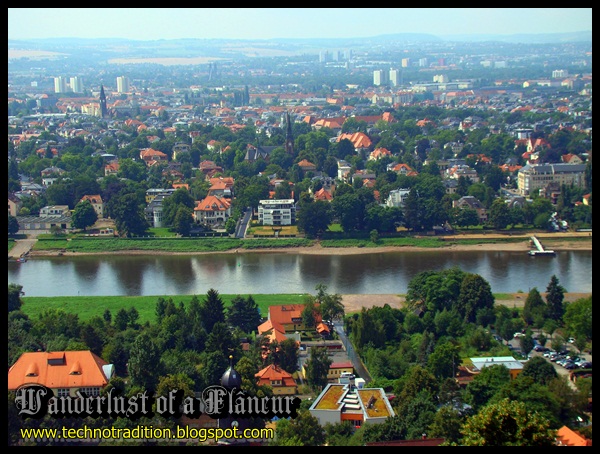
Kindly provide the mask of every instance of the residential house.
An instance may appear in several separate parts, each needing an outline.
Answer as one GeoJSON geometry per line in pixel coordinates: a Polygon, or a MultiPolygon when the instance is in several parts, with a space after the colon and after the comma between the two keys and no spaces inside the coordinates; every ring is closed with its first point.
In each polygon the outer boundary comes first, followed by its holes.
{"type": "Polygon", "coordinates": [[[183,156],[181,155],[189,154],[191,150],[191,146],[189,144],[185,143],[177,143],[173,146],[172,150],[173,154],[172,153],[173,159],[173,160],[177,160],[177,158],[183,156]]]}
{"type": "MultiPolygon", "coordinates": [[[[302,317],[302,312],[305,308],[305,304],[288,304],[286,305],[273,305],[269,307],[268,320],[275,329],[282,330],[284,333],[289,332],[293,333],[297,331],[303,331],[308,329],[304,324],[302,317]]],[[[320,323],[322,320],[317,315],[316,323],[320,323]]]]}
{"type": "Polygon", "coordinates": [[[387,167],[387,171],[392,171],[398,174],[398,175],[411,176],[417,176],[418,172],[411,168],[408,164],[402,163],[390,163],[387,167]]]}
{"type": "Polygon", "coordinates": [[[345,361],[341,362],[332,362],[329,367],[327,378],[330,383],[338,383],[340,378],[344,374],[354,374],[354,369],[353,365],[351,361],[345,361]]]}
{"type": "Polygon", "coordinates": [[[556,182],[560,185],[580,187],[583,187],[585,183],[585,174],[586,164],[572,164],[559,163],[555,164],[526,165],[519,170],[517,176],[517,185],[519,193],[525,196],[530,195],[542,188],[552,181],[556,182]]]}
{"type": "Polygon", "coordinates": [[[98,194],[93,195],[84,195],[80,200],[80,202],[89,201],[92,205],[97,215],[97,219],[101,219],[105,218],[104,213],[105,206],[101,196],[98,194]]]}
{"type": "Polygon", "coordinates": [[[120,166],[118,161],[114,161],[108,162],[104,167],[104,173],[106,177],[112,175],[117,175],[120,166]]]}
{"type": "Polygon", "coordinates": [[[195,222],[210,227],[224,226],[231,215],[232,210],[230,199],[223,198],[213,195],[208,195],[202,200],[197,202],[197,204],[194,209],[193,217],[195,222]]]}
{"type": "Polygon", "coordinates": [[[317,168],[316,165],[309,161],[305,159],[304,159],[297,163],[298,166],[303,172],[305,174],[308,172],[315,172],[317,168]]]}
{"type": "Polygon", "coordinates": [[[473,196],[464,196],[459,199],[452,202],[453,208],[469,208],[474,209],[477,213],[480,224],[485,224],[488,218],[488,214],[487,210],[483,204],[479,200],[473,196]]]}
{"type": "Polygon", "coordinates": [[[57,207],[45,207],[40,210],[40,216],[17,216],[17,219],[19,226],[18,234],[35,235],[51,233],[54,228],[57,228],[64,231],[71,229],[72,218],[67,206],[61,206],[57,207]],[[66,207],[66,211],[61,209],[66,207]]]}
{"type": "Polygon", "coordinates": [[[208,194],[222,198],[226,198],[231,199],[233,196],[234,177],[216,177],[210,179],[209,182],[211,186],[209,187],[208,194]]]}
{"type": "Polygon", "coordinates": [[[151,166],[161,162],[168,162],[168,156],[164,153],[160,151],[150,148],[146,148],[141,150],[140,151],[140,158],[147,166],[151,166]]]}
{"type": "Polygon", "coordinates": [[[310,414],[316,418],[323,428],[326,424],[334,424],[349,421],[356,427],[360,427],[364,424],[382,424],[389,418],[396,415],[383,389],[379,388],[365,388],[359,389],[351,384],[345,384],[329,383],[314,400],[309,409],[310,414]]]}
{"type": "Polygon", "coordinates": [[[322,187],[322,188],[315,192],[313,196],[313,197],[315,201],[320,200],[327,201],[329,202],[333,200],[333,196],[332,196],[331,192],[322,187]]]}
{"type": "Polygon", "coordinates": [[[391,207],[403,207],[408,196],[410,192],[410,189],[399,188],[399,189],[390,190],[390,191],[386,200],[386,206],[391,207]]]}
{"type": "Polygon", "coordinates": [[[171,196],[173,192],[163,192],[154,196],[147,205],[144,210],[145,218],[149,225],[155,228],[159,228],[164,227],[163,222],[163,206],[162,206],[164,199],[171,196]]]}
{"type": "Polygon", "coordinates": [[[363,170],[358,170],[352,175],[351,180],[353,184],[356,180],[361,180],[363,185],[365,185],[369,186],[369,182],[374,184],[376,180],[376,174],[373,172],[366,169],[361,169],[363,170]]]}
{"type": "Polygon", "coordinates": [[[592,446],[592,440],[587,438],[576,431],[571,429],[566,426],[562,426],[557,432],[556,437],[556,446],[592,446]]]}
{"type": "Polygon", "coordinates": [[[568,153],[561,156],[561,159],[563,163],[572,164],[582,164],[584,161],[577,155],[572,153],[568,153]]]}
{"type": "Polygon", "coordinates": [[[293,225],[296,221],[296,204],[294,199],[266,199],[259,201],[258,210],[258,219],[260,224],[265,225],[293,225]]]}
{"type": "Polygon", "coordinates": [[[375,161],[385,157],[392,157],[392,153],[387,149],[382,147],[379,147],[375,149],[370,153],[369,152],[368,160],[375,160],[375,161]]]}
{"type": "Polygon", "coordinates": [[[359,153],[363,151],[367,151],[371,147],[372,143],[371,139],[364,133],[360,132],[354,133],[343,133],[338,136],[336,140],[338,143],[342,140],[346,139],[350,141],[353,145],[356,152],[359,153]]]}
{"type": "Polygon", "coordinates": [[[349,182],[350,178],[350,172],[352,167],[347,161],[340,159],[337,160],[337,165],[338,169],[337,176],[338,179],[347,183],[349,182]]]}
{"type": "Polygon", "coordinates": [[[70,210],[68,205],[55,205],[51,206],[45,206],[40,209],[40,217],[44,218],[45,217],[55,217],[70,216],[70,210]]]}
{"type": "Polygon", "coordinates": [[[24,352],[8,370],[8,391],[14,391],[24,386],[41,385],[51,389],[56,397],[76,396],[77,391],[84,392],[89,396],[98,396],[115,373],[114,365],[108,363],[95,354],[88,350],[79,350],[75,351],[39,352],[24,352]]]}
{"type": "Polygon", "coordinates": [[[473,369],[470,370],[475,374],[481,372],[484,368],[496,365],[502,365],[508,368],[511,380],[517,377],[523,370],[523,363],[510,356],[501,356],[499,357],[478,357],[470,358],[471,363],[473,364],[473,369]]]}
{"type": "Polygon", "coordinates": [[[223,167],[219,166],[213,161],[205,160],[199,163],[199,168],[201,172],[207,179],[214,178],[217,173],[223,173],[223,167]]]}
{"type": "Polygon", "coordinates": [[[278,146],[255,146],[248,144],[246,148],[246,152],[244,160],[252,162],[262,159],[268,162],[271,152],[278,146]]]}
{"type": "Polygon", "coordinates": [[[255,374],[258,386],[267,386],[272,389],[273,395],[293,395],[297,394],[298,386],[292,375],[274,364],[270,364],[255,374]]]}
{"type": "Polygon", "coordinates": [[[11,216],[15,217],[18,215],[19,211],[23,204],[21,200],[13,193],[8,193],[8,216],[11,216]]]}

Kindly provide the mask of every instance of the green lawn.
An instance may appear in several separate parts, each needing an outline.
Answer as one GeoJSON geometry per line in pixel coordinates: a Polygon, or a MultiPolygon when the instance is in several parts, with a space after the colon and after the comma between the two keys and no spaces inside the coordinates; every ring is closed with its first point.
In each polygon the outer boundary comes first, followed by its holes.
{"type": "MultiPolygon", "coordinates": [[[[86,321],[96,316],[102,317],[107,308],[114,317],[119,310],[135,307],[139,314],[139,323],[149,322],[154,323],[156,319],[155,307],[158,299],[162,296],[80,296],[58,297],[22,297],[23,304],[21,310],[32,319],[37,319],[45,310],[60,310],[72,314],[78,314],[80,321],[86,321]]],[[[266,317],[268,313],[268,307],[272,305],[295,304],[303,304],[306,294],[261,294],[252,296],[259,307],[262,316],[266,317]]],[[[171,297],[176,306],[182,301],[186,306],[194,295],[164,295],[161,297],[167,300],[171,297]]],[[[236,295],[219,294],[226,308],[236,295]]],[[[204,293],[196,296],[202,301],[207,297],[204,293]]],[[[240,295],[245,298],[249,295],[240,295]]]]}

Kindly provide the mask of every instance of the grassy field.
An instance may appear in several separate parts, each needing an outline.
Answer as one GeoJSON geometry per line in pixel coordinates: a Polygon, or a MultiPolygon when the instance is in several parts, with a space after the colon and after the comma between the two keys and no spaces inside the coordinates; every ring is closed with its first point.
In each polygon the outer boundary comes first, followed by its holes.
{"type": "MultiPolygon", "coordinates": [[[[61,310],[67,313],[77,314],[80,321],[87,321],[96,316],[102,317],[107,308],[114,317],[119,310],[123,309],[127,310],[133,307],[139,312],[139,323],[149,322],[154,323],[156,319],[155,307],[159,298],[170,299],[177,305],[182,302],[187,306],[193,295],[164,295],[160,296],[78,296],[56,297],[22,297],[23,304],[22,311],[35,321],[45,310],[61,310]]],[[[270,305],[303,304],[308,294],[257,294],[252,296],[259,307],[262,316],[267,317],[270,305]]],[[[220,294],[225,307],[229,307],[231,300],[238,295],[220,294]]],[[[512,298],[512,294],[499,293],[494,295],[496,300],[507,300],[512,298]]],[[[204,300],[207,295],[197,295],[200,301],[204,300]]],[[[250,295],[240,295],[246,298],[250,295]]]]}
{"type": "MultiPolygon", "coordinates": [[[[86,321],[97,316],[102,317],[107,308],[114,317],[119,310],[123,309],[127,310],[134,306],[139,314],[139,323],[149,322],[154,323],[156,319],[155,308],[159,298],[170,299],[178,306],[181,301],[187,306],[193,295],[161,295],[157,296],[79,296],[57,297],[22,297],[23,304],[21,310],[33,320],[37,320],[42,313],[48,310],[61,310],[67,313],[78,315],[80,321],[86,321]]],[[[252,296],[259,307],[262,316],[267,317],[269,305],[295,304],[303,304],[307,294],[261,294],[252,296]]],[[[225,307],[229,307],[231,301],[236,295],[219,294],[225,307]]],[[[196,295],[201,302],[206,298],[205,294],[196,295]]],[[[245,298],[249,295],[240,295],[245,298]]]]}

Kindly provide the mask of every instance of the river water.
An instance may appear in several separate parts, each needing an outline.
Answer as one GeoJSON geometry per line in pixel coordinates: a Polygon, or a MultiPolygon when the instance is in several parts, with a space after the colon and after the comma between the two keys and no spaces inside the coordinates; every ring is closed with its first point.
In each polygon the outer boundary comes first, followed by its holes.
{"type": "Polygon", "coordinates": [[[558,251],[555,257],[531,257],[526,252],[452,251],[436,251],[368,253],[353,255],[320,255],[266,252],[231,254],[188,255],[132,255],[31,258],[25,263],[8,262],[8,282],[21,285],[26,296],[143,296],[193,294],[202,295],[212,288],[223,294],[248,294],[307,293],[314,294],[317,284],[326,284],[328,293],[347,294],[405,294],[410,280],[418,273],[429,270],[438,271],[454,267],[482,276],[490,285],[493,293],[527,292],[536,286],[539,292],[545,292],[552,275],[556,276],[567,292],[592,293],[592,251],[558,251]]]}

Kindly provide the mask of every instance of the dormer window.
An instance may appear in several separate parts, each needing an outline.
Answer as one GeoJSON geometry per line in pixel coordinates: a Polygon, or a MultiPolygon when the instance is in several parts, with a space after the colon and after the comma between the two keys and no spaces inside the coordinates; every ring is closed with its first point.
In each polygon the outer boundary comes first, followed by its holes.
{"type": "Polygon", "coordinates": [[[75,361],[69,373],[69,375],[81,375],[82,373],[81,366],[79,362],[80,361],[75,361]]]}
{"type": "Polygon", "coordinates": [[[39,371],[37,365],[38,364],[32,363],[28,368],[26,373],[25,376],[28,377],[36,377],[39,375],[39,371]]]}

